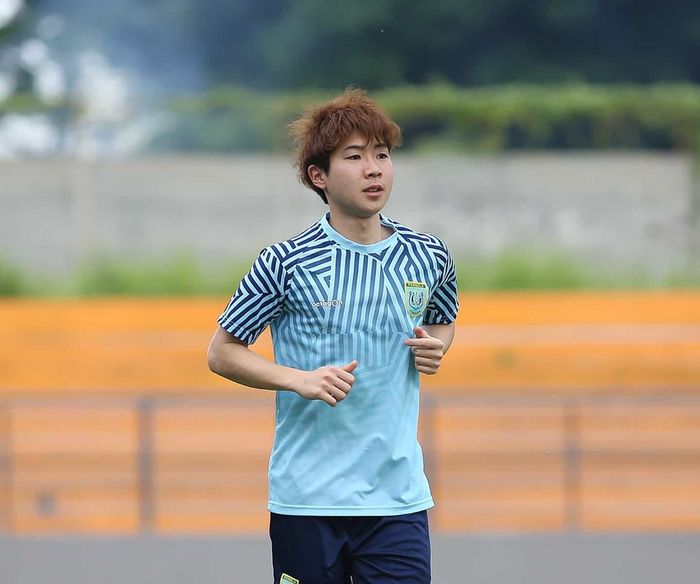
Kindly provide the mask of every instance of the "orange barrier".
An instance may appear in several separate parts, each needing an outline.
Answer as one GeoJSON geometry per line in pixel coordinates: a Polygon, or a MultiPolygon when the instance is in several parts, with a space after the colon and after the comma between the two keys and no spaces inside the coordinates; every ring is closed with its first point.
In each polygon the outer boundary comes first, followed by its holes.
{"type": "Polygon", "coordinates": [[[530,530],[539,531],[583,530],[668,531],[700,530],[700,464],[700,400],[693,403],[656,402],[578,403],[461,404],[457,402],[437,409],[433,425],[432,447],[436,460],[432,480],[435,496],[440,503],[435,510],[435,523],[444,531],[530,530]]]}
{"type": "MultiPolygon", "coordinates": [[[[425,391],[443,393],[471,391],[603,392],[612,388],[635,392],[657,386],[678,391],[698,391],[700,387],[700,292],[507,293],[463,295],[454,344],[438,376],[423,378],[425,391]]],[[[218,391],[235,386],[207,371],[205,353],[218,316],[227,299],[128,298],[122,299],[54,300],[0,300],[0,393],[23,393],[31,390],[55,393],[82,391],[113,393],[165,393],[186,390],[218,391]]],[[[270,337],[265,333],[254,349],[270,357],[270,337]]]]}
{"type": "MultiPolygon", "coordinates": [[[[672,401],[681,394],[700,394],[700,292],[464,294],[455,340],[439,375],[422,379],[429,400],[421,415],[424,450],[438,506],[433,512],[433,526],[440,531],[529,530],[700,530],[700,452],[700,405],[672,401]],[[671,402],[615,405],[573,401],[591,394],[634,395],[652,388],[668,393],[671,402]],[[460,395],[506,396],[528,394],[532,400],[514,405],[444,401],[460,395]]],[[[261,533],[265,530],[266,465],[272,437],[273,411],[271,392],[241,389],[207,371],[206,347],[225,299],[0,300],[0,452],[12,453],[6,471],[0,463],[0,530],[22,533],[73,532],[132,533],[145,527],[162,533],[191,532],[261,533]],[[255,407],[223,409],[213,405],[160,406],[151,414],[151,485],[142,485],[143,421],[134,405],[73,406],[61,398],[73,393],[125,397],[230,391],[254,399],[255,407]],[[59,401],[12,404],[15,397],[42,394],[59,401]],[[153,508],[143,510],[143,488],[150,489],[153,508]]],[[[271,356],[268,335],[254,349],[271,356]]]]}
{"type": "MultiPolygon", "coordinates": [[[[645,531],[700,531],[700,400],[685,398],[616,401],[491,398],[441,398],[427,403],[422,414],[422,443],[436,505],[431,518],[433,529],[443,532],[604,530],[645,531]]],[[[0,471],[0,533],[134,533],[143,529],[163,533],[264,533],[268,518],[266,510],[266,467],[273,434],[273,406],[253,400],[171,401],[153,403],[145,410],[123,403],[74,403],[64,397],[48,401],[21,401],[1,411],[0,444],[7,438],[11,444],[11,464],[7,475],[0,471]]]]}
{"type": "Polygon", "coordinates": [[[137,408],[121,405],[62,405],[58,403],[23,404],[10,408],[8,434],[12,443],[11,477],[7,499],[8,525],[1,526],[15,533],[61,533],[66,532],[131,533],[144,529],[165,532],[231,531],[252,532],[264,529],[266,501],[266,469],[272,436],[272,410],[264,407],[246,408],[189,405],[184,408],[160,407],[149,421],[151,431],[146,439],[143,435],[137,408]],[[149,441],[152,458],[148,469],[140,468],[140,461],[146,447],[144,440],[149,441]],[[140,507],[145,489],[150,489],[154,508],[146,511],[140,507]],[[144,512],[152,516],[144,526],[144,512]],[[142,480],[151,482],[147,488],[142,480]]]}

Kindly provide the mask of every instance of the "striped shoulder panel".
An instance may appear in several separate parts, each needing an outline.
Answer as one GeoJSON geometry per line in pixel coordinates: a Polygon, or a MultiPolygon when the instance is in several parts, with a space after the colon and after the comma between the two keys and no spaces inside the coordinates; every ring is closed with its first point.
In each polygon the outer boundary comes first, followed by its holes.
{"type": "Polygon", "coordinates": [[[448,324],[455,321],[459,308],[455,268],[453,260],[444,241],[435,235],[418,232],[392,221],[391,225],[397,230],[406,244],[412,248],[414,259],[425,266],[432,264],[437,271],[438,277],[437,281],[424,315],[424,324],[448,324]]]}
{"type": "Polygon", "coordinates": [[[424,247],[432,256],[433,254],[439,266],[444,266],[450,262],[450,255],[447,247],[444,241],[435,235],[416,231],[393,220],[384,217],[383,220],[394,228],[406,242],[415,247],[424,247]]]}
{"type": "Polygon", "coordinates": [[[325,236],[319,221],[300,233],[284,241],[270,245],[268,249],[282,261],[290,254],[307,244],[325,236]]]}
{"type": "Polygon", "coordinates": [[[289,281],[290,276],[299,263],[312,261],[326,254],[333,244],[322,229],[320,222],[317,223],[295,236],[285,241],[273,244],[262,250],[275,256],[285,272],[285,282],[289,281]]]}

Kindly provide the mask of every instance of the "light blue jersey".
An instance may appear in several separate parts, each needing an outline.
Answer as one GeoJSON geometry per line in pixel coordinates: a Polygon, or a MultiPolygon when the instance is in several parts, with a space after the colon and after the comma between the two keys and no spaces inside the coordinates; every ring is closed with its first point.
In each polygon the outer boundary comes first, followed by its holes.
{"type": "Polygon", "coordinates": [[[454,265],[444,242],[431,235],[418,233],[381,216],[382,224],[393,230],[391,237],[366,246],[348,240],[335,231],[325,217],[295,238],[264,248],[218,320],[224,329],[249,345],[270,324],[276,363],[307,371],[330,365],[344,365],[356,358],[355,381],[347,398],[333,408],[321,400],[308,400],[291,391],[277,391],[275,439],[269,466],[269,510],[278,514],[332,516],[397,515],[423,510],[433,506],[417,434],[419,403],[419,375],[405,340],[412,337],[414,327],[421,324],[449,324],[456,318],[458,303],[454,265]]]}

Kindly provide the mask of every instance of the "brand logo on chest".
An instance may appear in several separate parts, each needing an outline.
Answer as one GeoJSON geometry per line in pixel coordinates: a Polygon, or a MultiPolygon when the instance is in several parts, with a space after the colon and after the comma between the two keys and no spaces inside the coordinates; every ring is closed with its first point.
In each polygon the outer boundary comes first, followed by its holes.
{"type": "Polygon", "coordinates": [[[325,308],[332,307],[338,307],[343,305],[343,301],[339,299],[332,299],[334,300],[329,300],[312,302],[312,306],[325,308]]]}

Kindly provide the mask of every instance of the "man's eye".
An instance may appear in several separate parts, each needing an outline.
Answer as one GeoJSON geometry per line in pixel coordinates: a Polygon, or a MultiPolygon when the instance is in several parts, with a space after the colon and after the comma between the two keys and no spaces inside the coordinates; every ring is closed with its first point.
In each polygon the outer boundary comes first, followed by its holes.
{"type": "Polygon", "coordinates": [[[348,157],[348,159],[353,160],[359,160],[360,158],[360,156],[356,154],[357,155],[352,155],[348,157]]]}
{"type": "Polygon", "coordinates": [[[389,158],[389,157],[388,153],[381,153],[377,156],[381,159],[385,159],[389,158]]]}

